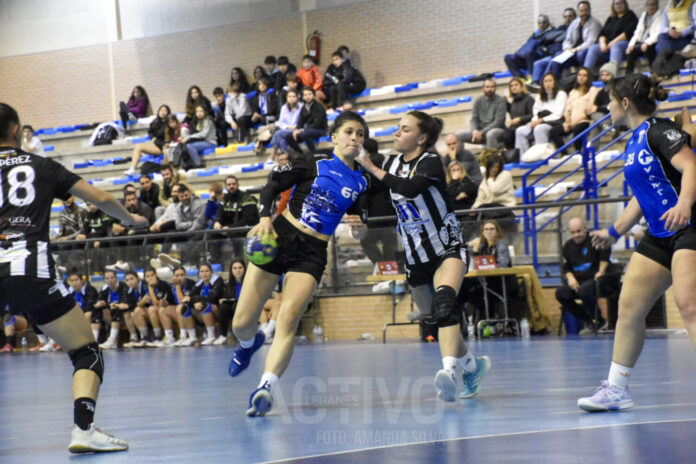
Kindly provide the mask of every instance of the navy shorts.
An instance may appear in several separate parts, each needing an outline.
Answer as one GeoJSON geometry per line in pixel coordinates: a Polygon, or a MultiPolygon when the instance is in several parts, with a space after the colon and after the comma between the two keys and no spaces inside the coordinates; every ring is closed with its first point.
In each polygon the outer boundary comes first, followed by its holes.
{"type": "Polygon", "coordinates": [[[662,238],[655,237],[648,231],[640,241],[635,251],[640,254],[658,263],[666,268],[671,270],[671,263],[673,255],[679,249],[696,250],[696,226],[692,225],[676,232],[673,236],[662,238]]]}
{"type": "Polygon", "coordinates": [[[411,287],[415,287],[428,284],[433,284],[433,279],[436,271],[444,261],[449,258],[454,258],[462,260],[465,264],[465,268],[468,268],[468,254],[465,249],[458,245],[457,246],[449,248],[441,255],[436,259],[423,263],[412,265],[407,263],[406,266],[407,281],[411,287]]]}
{"type": "Polygon", "coordinates": [[[26,313],[37,325],[43,325],[54,321],[66,314],[76,305],[75,300],[61,280],[55,280],[21,276],[10,276],[8,277],[0,277],[0,308],[7,304],[13,314],[26,313]]]}

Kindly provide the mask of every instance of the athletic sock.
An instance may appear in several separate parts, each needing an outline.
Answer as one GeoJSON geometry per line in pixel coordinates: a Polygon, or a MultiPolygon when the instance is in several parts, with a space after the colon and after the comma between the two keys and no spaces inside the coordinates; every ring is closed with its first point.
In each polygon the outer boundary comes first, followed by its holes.
{"type": "Polygon", "coordinates": [[[146,326],[142,327],[139,327],[138,330],[140,334],[141,339],[143,340],[147,340],[148,338],[148,327],[146,326]]]}
{"type": "Polygon", "coordinates": [[[212,327],[206,327],[208,337],[213,338],[215,338],[215,326],[210,326],[212,327]]]}
{"type": "Polygon", "coordinates": [[[98,341],[99,335],[99,330],[97,329],[93,329],[92,332],[93,332],[94,340],[97,341],[98,341]]]}
{"type": "Polygon", "coordinates": [[[270,391],[277,383],[279,379],[277,375],[273,373],[267,372],[262,375],[262,376],[261,380],[258,386],[259,387],[263,387],[267,382],[270,391]]]}
{"type": "Polygon", "coordinates": [[[259,330],[264,331],[265,331],[267,326],[268,326],[268,322],[266,323],[264,323],[260,324],[259,329],[259,330]]]}
{"type": "Polygon", "coordinates": [[[87,397],[82,397],[74,400],[74,422],[81,430],[88,430],[90,426],[93,422],[96,404],[95,400],[87,397]]]}
{"type": "Polygon", "coordinates": [[[463,369],[468,373],[474,373],[477,369],[477,365],[476,360],[473,354],[470,349],[469,349],[464,357],[458,359],[459,362],[463,369]]]}
{"type": "Polygon", "coordinates": [[[452,356],[446,356],[442,358],[443,366],[445,370],[454,372],[457,364],[458,360],[456,357],[452,356]]]}
{"type": "Polygon", "coordinates": [[[162,335],[162,329],[160,328],[153,328],[154,335],[156,339],[160,339],[162,335]]]}
{"type": "Polygon", "coordinates": [[[276,321],[274,320],[268,320],[270,321],[266,324],[266,328],[264,329],[264,333],[266,337],[270,337],[274,335],[274,333],[276,326],[276,321]]]}
{"type": "Polygon", "coordinates": [[[253,347],[255,341],[255,337],[251,339],[247,341],[248,340],[240,340],[240,344],[242,348],[248,349],[253,347]]]}
{"type": "Polygon", "coordinates": [[[130,341],[136,342],[138,341],[138,337],[137,333],[132,333],[130,336],[130,341]]]}
{"type": "Polygon", "coordinates": [[[196,334],[196,330],[194,329],[186,329],[187,333],[189,338],[194,339],[198,338],[197,337],[196,334]]]}
{"type": "Polygon", "coordinates": [[[48,342],[48,338],[43,334],[37,334],[38,339],[41,344],[45,344],[48,342]]]}
{"type": "Polygon", "coordinates": [[[111,328],[110,331],[109,340],[116,341],[118,340],[119,330],[121,329],[117,328],[111,328]]]}
{"type": "Polygon", "coordinates": [[[165,330],[165,338],[170,339],[168,340],[173,340],[174,338],[174,332],[171,328],[170,330],[165,330]]]}
{"type": "Polygon", "coordinates": [[[611,365],[608,378],[608,383],[613,386],[617,388],[622,390],[626,388],[631,375],[632,368],[626,367],[613,362],[612,361],[611,365]]]}
{"type": "Polygon", "coordinates": [[[179,332],[179,337],[182,341],[183,340],[187,338],[187,330],[183,328],[181,328],[179,332]]]}

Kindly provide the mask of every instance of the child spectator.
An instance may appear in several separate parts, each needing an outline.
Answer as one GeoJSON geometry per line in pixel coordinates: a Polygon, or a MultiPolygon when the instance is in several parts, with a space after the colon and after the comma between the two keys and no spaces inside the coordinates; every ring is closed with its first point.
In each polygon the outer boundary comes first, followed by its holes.
{"type": "Polygon", "coordinates": [[[275,90],[279,90],[283,86],[277,87],[276,86],[283,83],[283,77],[281,72],[277,66],[277,61],[275,56],[269,55],[264,60],[265,74],[269,79],[269,86],[275,90]]]}
{"type": "Polygon", "coordinates": [[[133,150],[131,165],[129,169],[124,172],[125,175],[132,176],[137,172],[136,167],[140,159],[143,152],[152,155],[162,155],[165,142],[165,135],[167,124],[167,119],[170,115],[171,111],[168,105],[164,104],[159,107],[156,118],[152,121],[148,130],[148,137],[150,137],[150,141],[136,144],[133,150]]]}
{"type": "Polygon", "coordinates": [[[209,229],[213,227],[218,210],[224,198],[223,189],[223,184],[219,181],[215,181],[209,184],[209,192],[210,196],[205,207],[204,220],[204,228],[209,229]]]}
{"type": "Polygon", "coordinates": [[[302,68],[297,71],[297,76],[300,80],[303,87],[311,87],[315,89],[316,97],[318,100],[323,101],[327,98],[323,91],[323,80],[320,68],[315,64],[310,55],[305,55],[302,60],[302,68]]]}
{"type": "Polygon", "coordinates": [[[282,152],[289,152],[290,146],[286,141],[286,137],[291,137],[293,132],[297,127],[302,106],[299,102],[297,91],[289,90],[287,93],[287,102],[282,106],[280,116],[277,125],[277,129],[274,133],[270,143],[272,149],[270,159],[274,162],[279,148],[282,152]]]}
{"type": "Polygon", "coordinates": [[[244,93],[248,93],[250,90],[250,86],[248,82],[247,77],[244,71],[239,67],[234,67],[231,72],[230,83],[229,82],[228,91],[235,83],[239,84],[239,92],[244,93]]]}
{"type": "Polygon", "coordinates": [[[165,156],[162,165],[168,164],[172,158],[172,152],[174,145],[178,144],[179,139],[181,136],[181,124],[176,115],[170,115],[167,119],[167,127],[165,131],[165,142],[162,151],[165,156]]]}
{"type": "Polygon", "coordinates": [[[332,53],[332,63],[336,69],[336,75],[331,77],[335,85],[331,88],[329,96],[329,103],[331,108],[335,110],[351,109],[352,105],[345,106],[348,95],[354,94],[358,94],[364,90],[366,86],[365,79],[359,71],[351,65],[350,60],[345,59],[339,51],[332,53]]]}
{"type": "Polygon", "coordinates": [[[34,135],[34,128],[30,125],[24,125],[22,129],[23,136],[22,141],[22,149],[27,152],[43,157],[46,157],[46,154],[44,150],[44,147],[41,141],[38,137],[34,135]]]}
{"type": "Polygon", "coordinates": [[[241,87],[239,83],[235,83],[230,87],[225,106],[225,119],[236,135],[236,141],[239,143],[244,143],[248,140],[249,134],[249,130],[251,126],[251,118],[252,110],[245,94],[241,92],[241,87]]]}
{"type": "Polygon", "coordinates": [[[213,113],[212,116],[216,130],[216,135],[217,145],[222,146],[227,146],[228,142],[228,136],[227,132],[230,126],[225,119],[226,106],[225,93],[221,87],[216,87],[213,91],[213,93],[215,100],[212,104],[213,113]]]}
{"type": "MultiPolygon", "coordinates": [[[[188,155],[191,161],[196,168],[201,167],[201,162],[200,155],[203,151],[211,148],[215,148],[216,139],[215,126],[204,105],[198,105],[195,109],[195,119],[192,120],[192,134],[187,137],[181,137],[178,142],[186,145],[188,155]]],[[[172,160],[174,161],[176,165],[176,160],[172,160]]]]}
{"type": "Polygon", "coordinates": [[[262,77],[266,76],[266,72],[264,67],[260,66],[256,66],[253,71],[253,75],[254,81],[251,85],[250,88],[250,92],[253,92],[258,91],[258,85],[262,77]]]}
{"type": "Polygon", "coordinates": [[[301,83],[295,72],[289,72],[286,77],[286,83],[284,87],[279,91],[278,90],[279,105],[283,106],[286,102],[287,93],[290,91],[296,91],[297,95],[301,95],[301,83]]]}
{"type": "Polygon", "coordinates": [[[325,107],[319,102],[315,100],[315,92],[313,88],[309,87],[303,90],[303,96],[304,104],[302,107],[296,129],[291,134],[283,137],[288,146],[300,154],[302,151],[299,145],[303,141],[306,145],[310,152],[314,153],[315,149],[315,139],[326,135],[328,125],[325,107]]]}
{"type": "Polygon", "coordinates": [[[125,104],[122,100],[119,104],[119,112],[123,128],[127,133],[127,122],[130,121],[135,122],[138,118],[142,118],[152,114],[152,110],[147,92],[145,90],[142,86],[138,85],[132,91],[131,95],[125,104]]]}
{"type": "Polygon", "coordinates": [[[196,107],[203,106],[207,114],[212,114],[212,107],[208,98],[203,95],[201,90],[197,85],[193,85],[188,90],[186,99],[185,108],[186,115],[182,123],[190,132],[192,124],[195,115],[196,107]]]}
{"type": "Polygon", "coordinates": [[[279,104],[276,92],[270,86],[270,79],[266,75],[260,78],[257,84],[258,91],[251,100],[251,106],[252,112],[251,121],[256,124],[257,123],[265,125],[275,122],[278,116],[279,110],[279,104]]]}

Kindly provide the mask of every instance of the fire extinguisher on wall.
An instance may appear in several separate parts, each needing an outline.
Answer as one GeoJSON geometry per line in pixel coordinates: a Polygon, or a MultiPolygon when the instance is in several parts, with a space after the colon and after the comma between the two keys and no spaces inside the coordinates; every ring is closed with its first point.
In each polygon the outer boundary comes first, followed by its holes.
{"type": "Polygon", "coordinates": [[[318,30],[316,30],[307,36],[306,43],[307,53],[312,57],[313,61],[317,64],[319,64],[320,58],[320,51],[321,43],[320,34],[318,30]]]}

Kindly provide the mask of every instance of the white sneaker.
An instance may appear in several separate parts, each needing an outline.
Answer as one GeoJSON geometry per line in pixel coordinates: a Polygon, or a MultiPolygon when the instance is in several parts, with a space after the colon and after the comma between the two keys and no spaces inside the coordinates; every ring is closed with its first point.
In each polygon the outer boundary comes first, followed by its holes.
{"type": "Polygon", "coordinates": [[[221,345],[225,345],[227,342],[227,337],[221,335],[217,337],[213,343],[213,345],[219,346],[221,345]]]}
{"type": "Polygon", "coordinates": [[[125,343],[124,342],[123,348],[134,348],[139,342],[136,340],[130,340],[129,342],[125,343]]]}
{"type": "Polygon", "coordinates": [[[178,347],[184,346],[183,345],[187,339],[187,338],[180,337],[173,345],[173,346],[178,347]]]}
{"type": "Polygon", "coordinates": [[[49,342],[42,346],[39,350],[39,352],[54,352],[58,350],[57,346],[54,341],[49,340],[49,342]]]}
{"type": "Polygon", "coordinates": [[[181,260],[178,259],[168,254],[162,253],[161,252],[158,256],[159,261],[164,265],[167,266],[174,268],[181,266],[181,260]]]}
{"type": "Polygon", "coordinates": [[[213,345],[216,340],[214,337],[206,337],[201,343],[202,346],[208,346],[213,345]]]}
{"type": "Polygon", "coordinates": [[[454,371],[449,371],[442,369],[437,372],[434,380],[434,384],[438,390],[437,397],[446,402],[454,402],[456,398],[455,397],[457,385],[456,382],[456,377],[454,371]]]}
{"type": "Polygon", "coordinates": [[[157,348],[165,346],[163,345],[161,340],[154,340],[156,341],[146,342],[145,346],[149,348],[157,348]]]}
{"type": "Polygon", "coordinates": [[[129,446],[128,442],[116,438],[91,424],[89,430],[82,430],[77,425],[73,425],[69,447],[69,452],[75,453],[110,452],[127,450],[129,446]]]}
{"type": "Polygon", "coordinates": [[[183,347],[188,347],[193,346],[197,343],[198,339],[195,337],[189,337],[184,340],[181,345],[183,347]]]}
{"type": "Polygon", "coordinates": [[[132,176],[136,174],[137,172],[138,171],[134,168],[132,167],[125,171],[124,170],[124,174],[127,176],[132,176]]]}
{"type": "Polygon", "coordinates": [[[163,267],[163,265],[160,261],[160,260],[156,258],[152,258],[149,262],[151,267],[155,269],[157,269],[163,267]]]}
{"type": "Polygon", "coordinates": [[[117,341],[112,339],[108,339],[103,343],[98,346],[103,350],[108,350],[117,349],[118,347],[117,341]]]}
{"type": "Polygon", "coordinates": [[[133,348],[141,348],[146,347],[148,343],[146,340],[142,339],[142,340],[134,342],[133,343],[133,348]]]}
{"type": "Polygon", "coordinates": [[[164,347],[168,347],[175,346],[176,340],[165,336],[161,342],[161,345],[164,347]]]}

